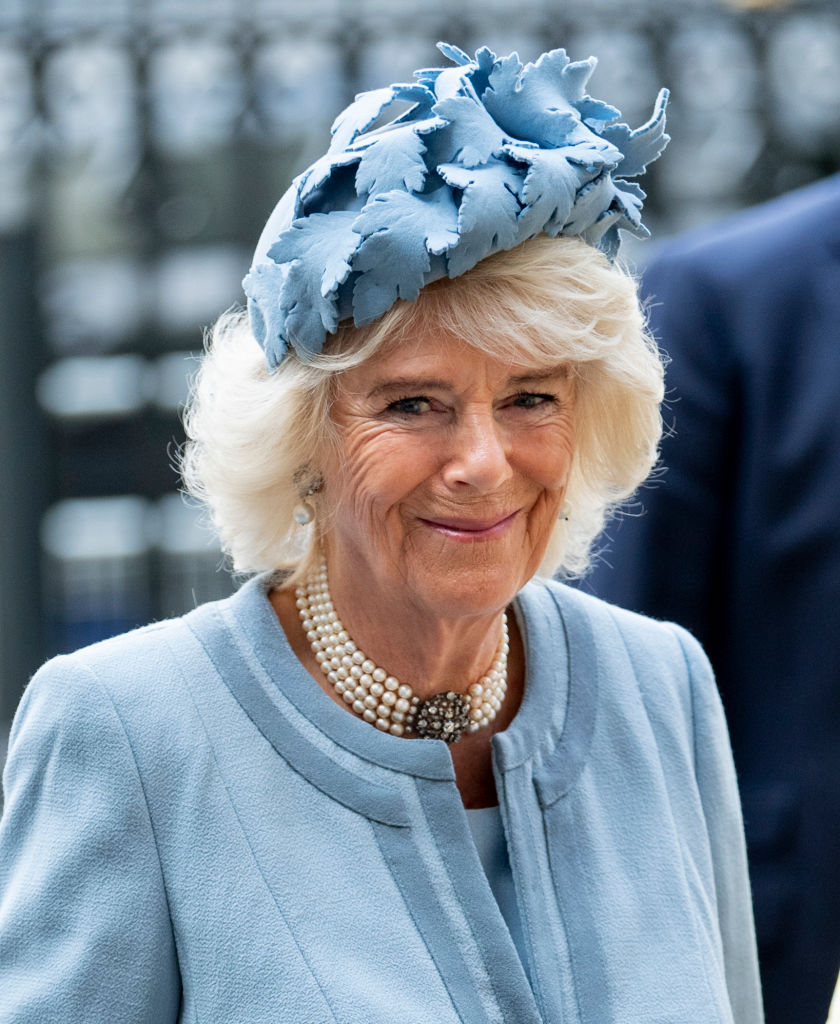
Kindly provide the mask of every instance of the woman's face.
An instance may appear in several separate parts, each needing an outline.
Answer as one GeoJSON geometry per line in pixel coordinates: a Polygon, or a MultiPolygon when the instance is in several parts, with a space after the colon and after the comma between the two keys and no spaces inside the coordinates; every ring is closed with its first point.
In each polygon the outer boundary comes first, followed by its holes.
{"type": "Polygon", "coordinates": [[[503,608],[537,570],[561,507],[574,452],[574,384],[566,366],[546,368],[497,360],[451,337],[432,335],[413,343],[391,346],[340,377],[333,414],[340,438],[338,451],[324,467],[326,504],[332,510],[327,541],[329,572],[357,589],[412,606],[423,613],[454,617],[476,615],[503,608]]]}

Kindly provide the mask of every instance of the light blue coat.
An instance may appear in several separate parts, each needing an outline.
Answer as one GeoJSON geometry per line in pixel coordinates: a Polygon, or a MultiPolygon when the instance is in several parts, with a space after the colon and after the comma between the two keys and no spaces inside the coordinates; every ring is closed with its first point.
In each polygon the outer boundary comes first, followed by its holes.
{"type": "Polygon", "coordinates": [[[0,831],[0,1023],[169,1024],[484,1024],[761,1024],[761,1009],[740,811],[724,720],[706,659],[684,630],[629,614],[558,584],[529,584],[515,602],[527,656],[527,691],[516,721],[493,739],[495,773],[524,934],[524,968],[480,867],[445,744],[382,735],[328,699],[294,658],[257,577],[228,600],[52,661],[36,675],[25,695],[12,731],[5,778],[6,808],[0,831]]]}

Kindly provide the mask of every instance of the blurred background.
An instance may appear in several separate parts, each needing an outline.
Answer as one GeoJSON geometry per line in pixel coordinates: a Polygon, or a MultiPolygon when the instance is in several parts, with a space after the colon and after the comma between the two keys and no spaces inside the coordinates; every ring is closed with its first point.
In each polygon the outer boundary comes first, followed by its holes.
{"type": "MultiPolygon", "coordinates": [[[[443,63],[433,44],[444,38],[471,52],[481,43],[534,60],[543,50],[563,44],[575,60],[593,53],[602,58],[590,91],[618,106],[633,127],[647,118],[660,83],[672,88],[671,147],[646,178],[648,224],[659,239],[840,170],[840,10],[836,0],[494,0],[428,0],[422,5],[395,0],[0,0],[0,524],[4,562],[0,578],[0,763],[11,718],[29,676],[46,657],[229,593],[235,585],[199,512],[182,501],[172,459],[183,439],[178,419],[205,326],[242,296],[240,284],[264,220],[295,174],[324,151],[332,117],[360,90],[407,78],[413,68],[443,63]]],[[[628,246],[630,258],[641,264],[653,242],[628,246]]]]}

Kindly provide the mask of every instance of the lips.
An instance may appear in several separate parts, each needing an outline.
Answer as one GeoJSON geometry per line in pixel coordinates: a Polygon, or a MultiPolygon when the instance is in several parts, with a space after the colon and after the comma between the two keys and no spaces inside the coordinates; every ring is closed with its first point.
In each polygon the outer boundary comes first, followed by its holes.
{"type": "Polygon", "coordinates": [[[421,518],[421,522],[436,532],[462,540],[473,540],[494,539],[504,534],[512,524],[519,510],[509,513],[490,517],[474,518],[460,518],[447,517],[443,519],[433,519],[421,518]]]}

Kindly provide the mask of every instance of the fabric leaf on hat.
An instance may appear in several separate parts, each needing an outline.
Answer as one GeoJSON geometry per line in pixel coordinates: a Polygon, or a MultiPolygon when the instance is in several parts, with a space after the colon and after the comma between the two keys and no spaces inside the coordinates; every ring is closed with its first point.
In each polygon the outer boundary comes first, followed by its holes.
{"type": "Polygon", "coordinates": [[[585,60],[571,63],[561,72],[568,89],[569,100],[578,111],[584,123],[600,134],[604,126],[620,116],[620,111],[612,105],[595,99],[586,93],[585,89],[598,63],[596,58],[592,57],[585,60]]]}
{"type": "Polygon", "coordinates": [[[435,95],[427,87],[420,83],[396,84],[383,88],[361,93],[335,120],[331,128],[332,138],[330,150],[335,151],[345,149],[361,134],[369,129],[384,112],[387,108],[397,101],[407,101],[429,109],[435,100],[435,95]]]}
{"type": "Polygon", "coordinates": [[[458,212],[451,192],[445,187],[426,195],[395,191],[377,194],[365,207],[354,223],[354,229],[364,237],[353,262],[353,270],[360,274],[354,285],[353,299],[356,325],[362,325],[371,322],[392,306],[397,298],[412,300],[417,297],[430,267],[429,253],[440,254],[458,243],[458,212]]]}
{"type": "Polygon", "coordinates": [[[426,165],[423,158],[426,146],[413,125],[409,124],[376,139],[361,152],[355,182],[358,193],[371,195],[396,189],[404,189],[415,192],[422,190],[427,173],[426,165]]]}
{"type": "Polygon", "coordinates": [[[592,134],[582,123],[579,105],[585,105],[588,119],[612,120],[621,114],[615,108],[585,96],[583,89],[595,66],[594,60],[572,63],[563,49],[557,49],[543,55],[537,62],[523,67],[516,53],[499,60],[489,77],[489,85],[482,98],[487,109],[502,128],[516,137],[534,142],[545,147],[556,147],[590,139],[592,134]]]}
{"type": "Polygon", "coordinates": [[[289,269],[277,301],[279,316],[284,325],[287,339],[297,350],[313,353],[321,350],[325,331],[334,332],[338,325],[336,293],[351,272],[350,259],[362,239],[353,229],[356,212],[334,211],[327,214],[315,213],[292,223],[269,251],[270,257],[289,269]]]}
{"type": "Polygon", "coordinates": [[[466,72],[466,76],[469,80],[478,97],[482,97],[488,86],[490,76],[496,64],[497,58],[495,53],[485,46],[476,51],[474,63],[471,64],[466,72]]]}
{"type": "Polygon", "coordinates": [[[463,66],[471,64],[471,59],[467,53],[455,45],[440,41],[437,45],[438,50],[455,64],[463,66]]]}
{"type": "Polygon", "coordinates": [[[522,174],[508,164],[501,161],[492,161],[480,167],[466,168],[459,165],[442,165],[437,169],[448,185],[462,191],[458,214],[459,244],[448,254],[448,277],[454,277],[470,269],[489,253],[513,247],[517,243],[519,230],[517,220],[521,205],[517,197],[517,190],[522,184],[522,174]]]}
{"type": "Polygon", "coordinates": [[[279,265],[275,263],[262,263],[253,266],[243,282],[243,287],[248,300],[248,311],[251,330],[255,337],[260,339],[266,355],[266,360],[270,369],[276,368],[285,356],[288,347],[286,331],[285,314],[281,312],[278,297],[283,293],[289,270],[288,265],[279,265]]]}
{"type": "Polygon", "coordinates": [[[659,157],[670,140],[665,130],[665,111],[669,94],[664,88],[658,95],[653,114],[648,122],[633,131],[624,123],[607,126],[602,133],[603,137],[608,140],[623,153],[623,159],[618,168],[623,177],[635,177],[645,172],[647,165],[659,157]]]}
{"type": "Polygon", "coordinates": [[[619,226],[639,237],[647,237],[650,231],[641,224],[643,201],[647,195],[637,183],[613,178],[613,184],[615,191],[614,203],[623,212],[624,218],[619,226]]]}
{"type": "MultiPolygon", "coordinates": [[[[476,52],[474,61],[468,58],[466,54],[459,48],[445,42],[438,42],[437,47],[442,53],[456,64],[465,69],[466,76],[472,81],[476,92],[480,95],[486,87],[488,77],[496,61],[496,54],[486,46],[479,48],[476,52]]],[[[437,96],[441,99],[444,94],[436,89],[439,78],[451,69],[438,67],[421,69],[414,72],[414,76],[417,81],[435,90],[437,96]]]]}
{"type": "Polygon", "coordinates": [[[604,164],[597,161],[610,155],[594,153],[589,148],[571,146],[559,149],[526,149],[519,147],[506,147],[506,153],[529,166],[520,195],[524,207],[519,218],[521,231],[528,237],[544,232],[552,236],[561,233],[568,221],[578,190],[598,176],[604,164]]]}
{"type": "Polygon", "coordinates": [[[605,239],[612,239],[614,244],[618,239],[618,224],[622,216],[620,210],[614,209],[603,213],[580,235],[581,239],[594,246],[609,251],[605,245],[605,239]]]}
{"type": "Polygon", "coordinates": [[[447,164],[457,162],[468,168],[478,166],[486,162],[511,140],[499,127],[481,103],[474,97],[463,95],[447,98],[437,103],[434,108],[435,112],[448,123],[436,134],[431,152],[436,163],[447,164]]]}
{"type": "MultiPolygon", "coordinates": [[[[576,197],[568,217],[567,230],[570,235],[583,236],[588,229],[592,228],[604,213],[611,210],[615,191],[609,174],[601,174],[582,187],[576,197]]],[[[603,224],[602,231],[609,225],[603,224]]],[[[601,237],[596,232],[595,237],[601,237]]]]}
{"type": "Polygon", "coordinates": [[[360,161],[360,155],[352,151],[344,151],[338,152],[329,152],[320,158],[297,179],[297,195],[295,209],[295,219],[304,215],[306,210],[307,204],[336,174],[339,169],[356,164],[360,161]]]}
{"type": "Polygon", "coordinates": [[[618,226],[644,238],[647,232],[641,225],[641,210],[644,194],[637,184],[614,179],[607,173],[603,173],[581,189],[575,201],[566,230],[567,234],[579,235],[592,244],[596,244],[591,240],[600,238],[606,225],[600,224],[600,218],[608,212],[618,222],[618,226]]]}

